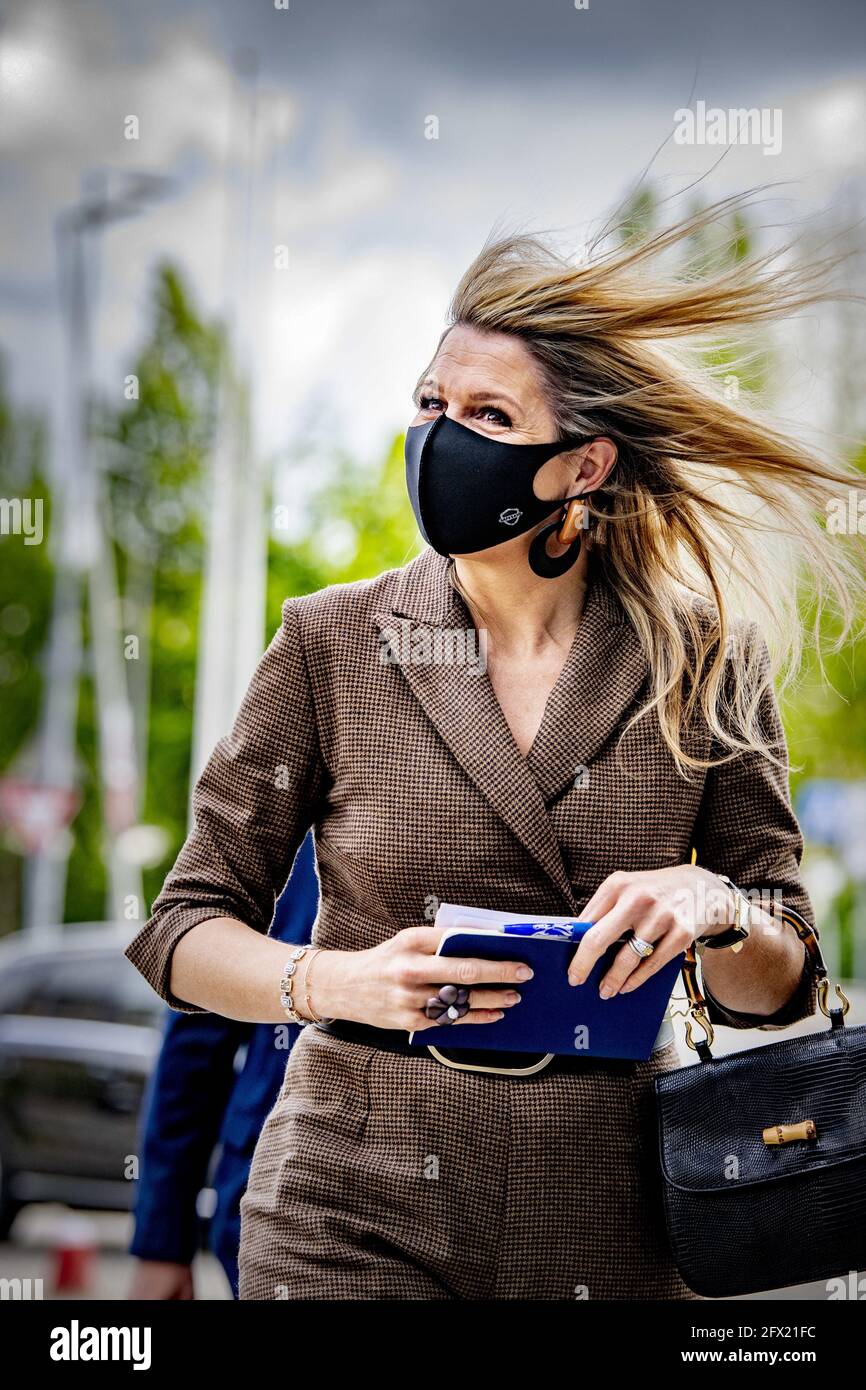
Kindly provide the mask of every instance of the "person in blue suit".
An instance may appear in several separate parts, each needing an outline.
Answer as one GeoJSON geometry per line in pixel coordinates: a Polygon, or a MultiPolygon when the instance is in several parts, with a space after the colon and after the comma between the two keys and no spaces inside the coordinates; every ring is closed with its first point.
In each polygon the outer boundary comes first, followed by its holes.
{"type": "MultiPolygon", "coordinates": [[[[218,1198],[209,1229],[209,1245],[223,1266],[235,1297],[238,1291],[237,1261],[240,1227],[240,1207],[256,1142],[281,1086],[289,1052],[300,1030],[287,1020],[288,1047],[276,1048],[274,1026],[239,1023],[213,1014],[168,1012],[160,1053],[144,1097],[142,1111],[141,1169],[135,1211],[135,1228],[130,1250],[137,1262],[129,1293],[129,1299],[164,1300],[194,1298],[191,1263],[199,1244],[198,1194],[207,1184],[213,1151],[219,1146],[218,1163],[211,1182],[218,1198]]],[[[308,834],[297,854],[290,878],[278,901],[271,934],[287,942],[307,944],[319,902],[312,834],[308,834]]]]}

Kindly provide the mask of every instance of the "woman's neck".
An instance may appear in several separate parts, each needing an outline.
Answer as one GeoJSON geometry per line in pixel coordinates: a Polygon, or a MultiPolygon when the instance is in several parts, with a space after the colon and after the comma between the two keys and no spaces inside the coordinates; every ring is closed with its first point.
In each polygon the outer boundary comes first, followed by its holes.
{"type": "Polygon", "coordinates": [[[570,643],[579,623],[588,581],[589,546],[584,545],[576,562],[570,570],[555,579],[544,579],[534,574],[524,555],[515,561],[473,556],[458,557],[452,564],[457,588],[466,601],[477,625],[485,627],[495,645],[504,648],[529,652],[553,640],[559,643],[570,643]]]}

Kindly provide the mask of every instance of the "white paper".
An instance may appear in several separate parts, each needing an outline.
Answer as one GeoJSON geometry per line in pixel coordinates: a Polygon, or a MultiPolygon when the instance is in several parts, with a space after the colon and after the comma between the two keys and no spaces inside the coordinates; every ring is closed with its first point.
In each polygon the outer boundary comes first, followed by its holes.
{"type": "Polygon", "coordinates": [[[496,910],[442,903],[438,909],[434,923],[436,927],[469,929],[478,928],[497,929],[508,923],[525,923],[540,927],[549,924],[556,926],[570,926],[581,920],[573,916],[567,917],[508,912],[496,910]]]}

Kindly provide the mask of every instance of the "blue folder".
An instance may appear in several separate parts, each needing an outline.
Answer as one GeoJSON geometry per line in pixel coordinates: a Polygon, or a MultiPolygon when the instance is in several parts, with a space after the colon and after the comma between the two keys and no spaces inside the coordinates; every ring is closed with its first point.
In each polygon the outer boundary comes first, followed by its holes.
{"type": "Polygon", "coordinates": [[[483,1024],[453,1024],[414,1031],[410,1036],[411,1045],[472,1051],[483,1050],[645,1060],[650,1057],[683,960],[682,954],[666,964],[636,990],[604,1001],[599,994],[599,984],[623,942],[615,943],[596,964],[583,986],[569,985],[567,971],[580,937],[592,924],[580,922],[570,929],[568,938],[552,934],[514,935],[499,929],[450,928],[443,933],[437,955],[525,962],[535,971],[532,980],[516,985],[522,1001],[507,1009],[501,1021],[483,1024]]]}

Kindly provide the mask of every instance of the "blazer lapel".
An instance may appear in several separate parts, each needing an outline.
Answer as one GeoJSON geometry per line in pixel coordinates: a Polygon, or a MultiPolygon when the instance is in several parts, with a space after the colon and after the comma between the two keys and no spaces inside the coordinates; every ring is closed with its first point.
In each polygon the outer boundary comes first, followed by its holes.
{"type": "Polygon", "coordinates": [[[647,673],[636,636],[613,592],[599,576],[592,581],[573,646],[547,703],[543,720],[527,759],[521,755],[477,652],[471,618],[449,578],[450,562],[429,549],[400,573],[392,610],[374,615],[381,635],[387,640],[411,690],[454,757],[555,884],[572,912],[579,908],[549,814],[548,803],[577,778],[615,729],[639,690],[647,673]],[[444,650],[457,653],[457,660],[442,659],[444,650]]]}

